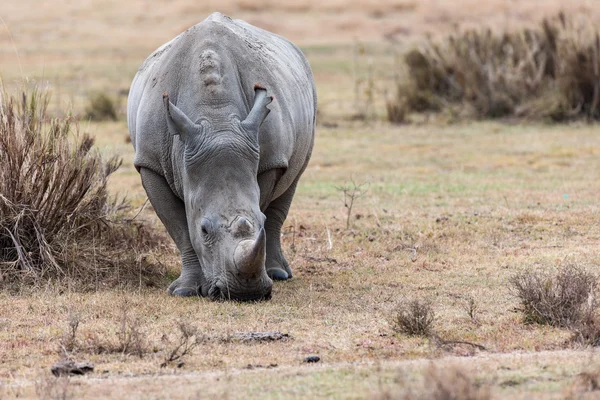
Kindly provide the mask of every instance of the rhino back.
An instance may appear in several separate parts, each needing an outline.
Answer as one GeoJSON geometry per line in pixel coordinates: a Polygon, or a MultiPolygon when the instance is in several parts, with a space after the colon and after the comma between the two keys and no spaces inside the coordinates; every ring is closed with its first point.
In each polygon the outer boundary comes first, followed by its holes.
{"type": "Polygon", "coordinates": [[[285,172],[275,187],[273,199],[282,194],[303,170],[309,158],[313,143],[316,108],[316,93],[311,70],[302,52],[292,43],[281,37],[237,20],[233,20],[219,13],[214,14],[159,48],[143,63],[135,77],[130,91],[128,107],[128,121],[132,142],[136,150],[135,164],[137,168],[146,167],[166,177],[175,193],[181,196],[178,174],[181,167],[182,146],[178,139],[172,139],[169,135],[162,103],[162,93],[168,93],[171,100],[193,120],[221,112],[234,112],[244,118],[252,106],[255,84],[265,87],[275,99],[269,107],[271,112],[261,127],[259,135],[261,157],[259,172],[273,168],[283,168],[285,172]]]}

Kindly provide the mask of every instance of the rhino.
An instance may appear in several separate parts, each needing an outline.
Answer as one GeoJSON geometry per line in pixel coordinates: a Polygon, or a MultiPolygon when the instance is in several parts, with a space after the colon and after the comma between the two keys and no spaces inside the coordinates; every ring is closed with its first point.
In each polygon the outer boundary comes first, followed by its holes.
{"type": "Polygon", "coordinates": [[[301,50],[285,38],[218,13],[214,13],[153,52],[142,64],[132,82],[127,105],[128,128],[135,152],[134,163],[153,208],[179,250],[181,257],[181,275],[168,286],[168,293],[175,296],[204,296],[213,299],[228,299],[246,301],[270,299],[273,281],[293,278],[292,270],[281,249],[281,228],[287,216],[298,182],[310,159],[314,141],[317,101],[314,79],[308,62],[301,50]]]}

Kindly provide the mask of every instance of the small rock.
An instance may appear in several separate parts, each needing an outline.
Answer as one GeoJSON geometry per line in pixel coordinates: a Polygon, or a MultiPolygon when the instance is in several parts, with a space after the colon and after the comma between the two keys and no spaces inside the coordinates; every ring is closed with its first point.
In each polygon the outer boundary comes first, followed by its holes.
{"type": "Polygon", "coordinates": [[[94,368],[94,364],[87,362],[75,362],[71,360],[63,360],[51,367],[51,371],[53,375],[57,376],[79,375],[83,375],[90,372],[93,372],[94,368]]]}
{"type": "Polygon", "coordinates": [[[304,359],[305,364],[306,363],[316,363],[320,361],[320,357],[316,356],[309,356],[304,359]]]}

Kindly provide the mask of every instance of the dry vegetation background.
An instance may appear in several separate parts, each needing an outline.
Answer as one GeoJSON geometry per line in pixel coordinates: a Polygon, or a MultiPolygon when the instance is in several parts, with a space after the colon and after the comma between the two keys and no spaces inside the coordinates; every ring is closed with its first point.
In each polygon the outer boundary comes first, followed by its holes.
{"type": "MultiPolygon", "coordinates": [[[[551,275],[568,266],[596,273],[600,264],[600,211],[600,140],[598,126],[581,122],[561,126],[519,121],[475,122],[446,113],[412,115],[408,125],[395,126],[385,122],[385,101],[397,77],[400,55],[428,37],[442,37],[456,28],[487,27],[497,31],[528,28],[563,11],[585,27],[600,23],[600,10],[594,1],[523,0],[323,1],[102,1],[9,1],[0,3],[0,72],[9,91],[38,85],[53,92],[48,115],[63,118],[69,111],[82,118],[81,129],[95,137],[95,148],[106,158],[119,154],[125,162],[108,180],[109,191],[127,196],[135,207],[142,207],[146,197],[134,168],[124,115],[127,89],[140,63],[156,48],[216,9],[287,37],[302,46],[313,68],[320,98],[320,121],[313,159],[303,178],[285,228],[283,243],[296,274],[291,282],[276,284],[272,301],[258,304],[216,303],[201,299],[168,298],[165,284],[140,281],[132,286],[81,293],[78,287],[43,285],[0,291],[0,398],[114,398],[125,393],[131,398],[442,398],[559,398],[597,397],[600,365],[596,351],[598,328],[593,322],[534,324],[511,282],[525,272],[542,271],[551,275]],[[96,372],[83,378],[57,379],[49,375],[49,367],[64,356],[96,364],[96,372]],[[239,338],[239,332],[282,331],[291,337],[280,341],[249,343],[239,338]],[[107,122],[94,122],[90,109],[103,110],[101,92],[115,107],[107,122]],[[362,196],[356,196],[350,215],[343,197],[363,182],[362,196]],[[304,364],[305,356],[319,355],[320,363],[304,364]],[[583,325],[593,328],[583,336],[583,325]]],[[[559,295],[540,272],[537,296],[553,305],[559,295]]],[[[167,280],[177,276],[177,256],[166,248],[161,257],[167,280]]],[[[594,297],[577,295],[576,312],[596,311],[594,297]]],[[[139,214],[157,230],[162,230],[148,207],[139,214]]]]}

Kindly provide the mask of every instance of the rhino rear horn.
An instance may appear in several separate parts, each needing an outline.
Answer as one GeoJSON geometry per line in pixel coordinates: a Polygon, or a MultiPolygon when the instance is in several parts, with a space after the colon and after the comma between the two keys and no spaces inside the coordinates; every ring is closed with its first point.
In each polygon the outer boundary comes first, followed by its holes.
{"type": "Polygon", "coordinates": [[[198,133],[202,133],[203,129],[203,126],[195,123],[188,118],[186,114],[173,104],[169,99],[169,95],[165,93],[163,95],[163,102],[165,107],[167,123],[169,131],[172,135],[179,135],[181,140],[185,141],[189,135],[192,135],[198,133]]]}
{"type": "Polygon", "coordinates": [[[247,117],[242,123],[243,127],[250,132],[258,133],[259,127],[270,112],[270,111],[267,107],[273,100],[273,96],[267,96],[267,90],[259,85],[255,85],[254,92],[255,90],[254,102],[253,106],[247,117]]]}

